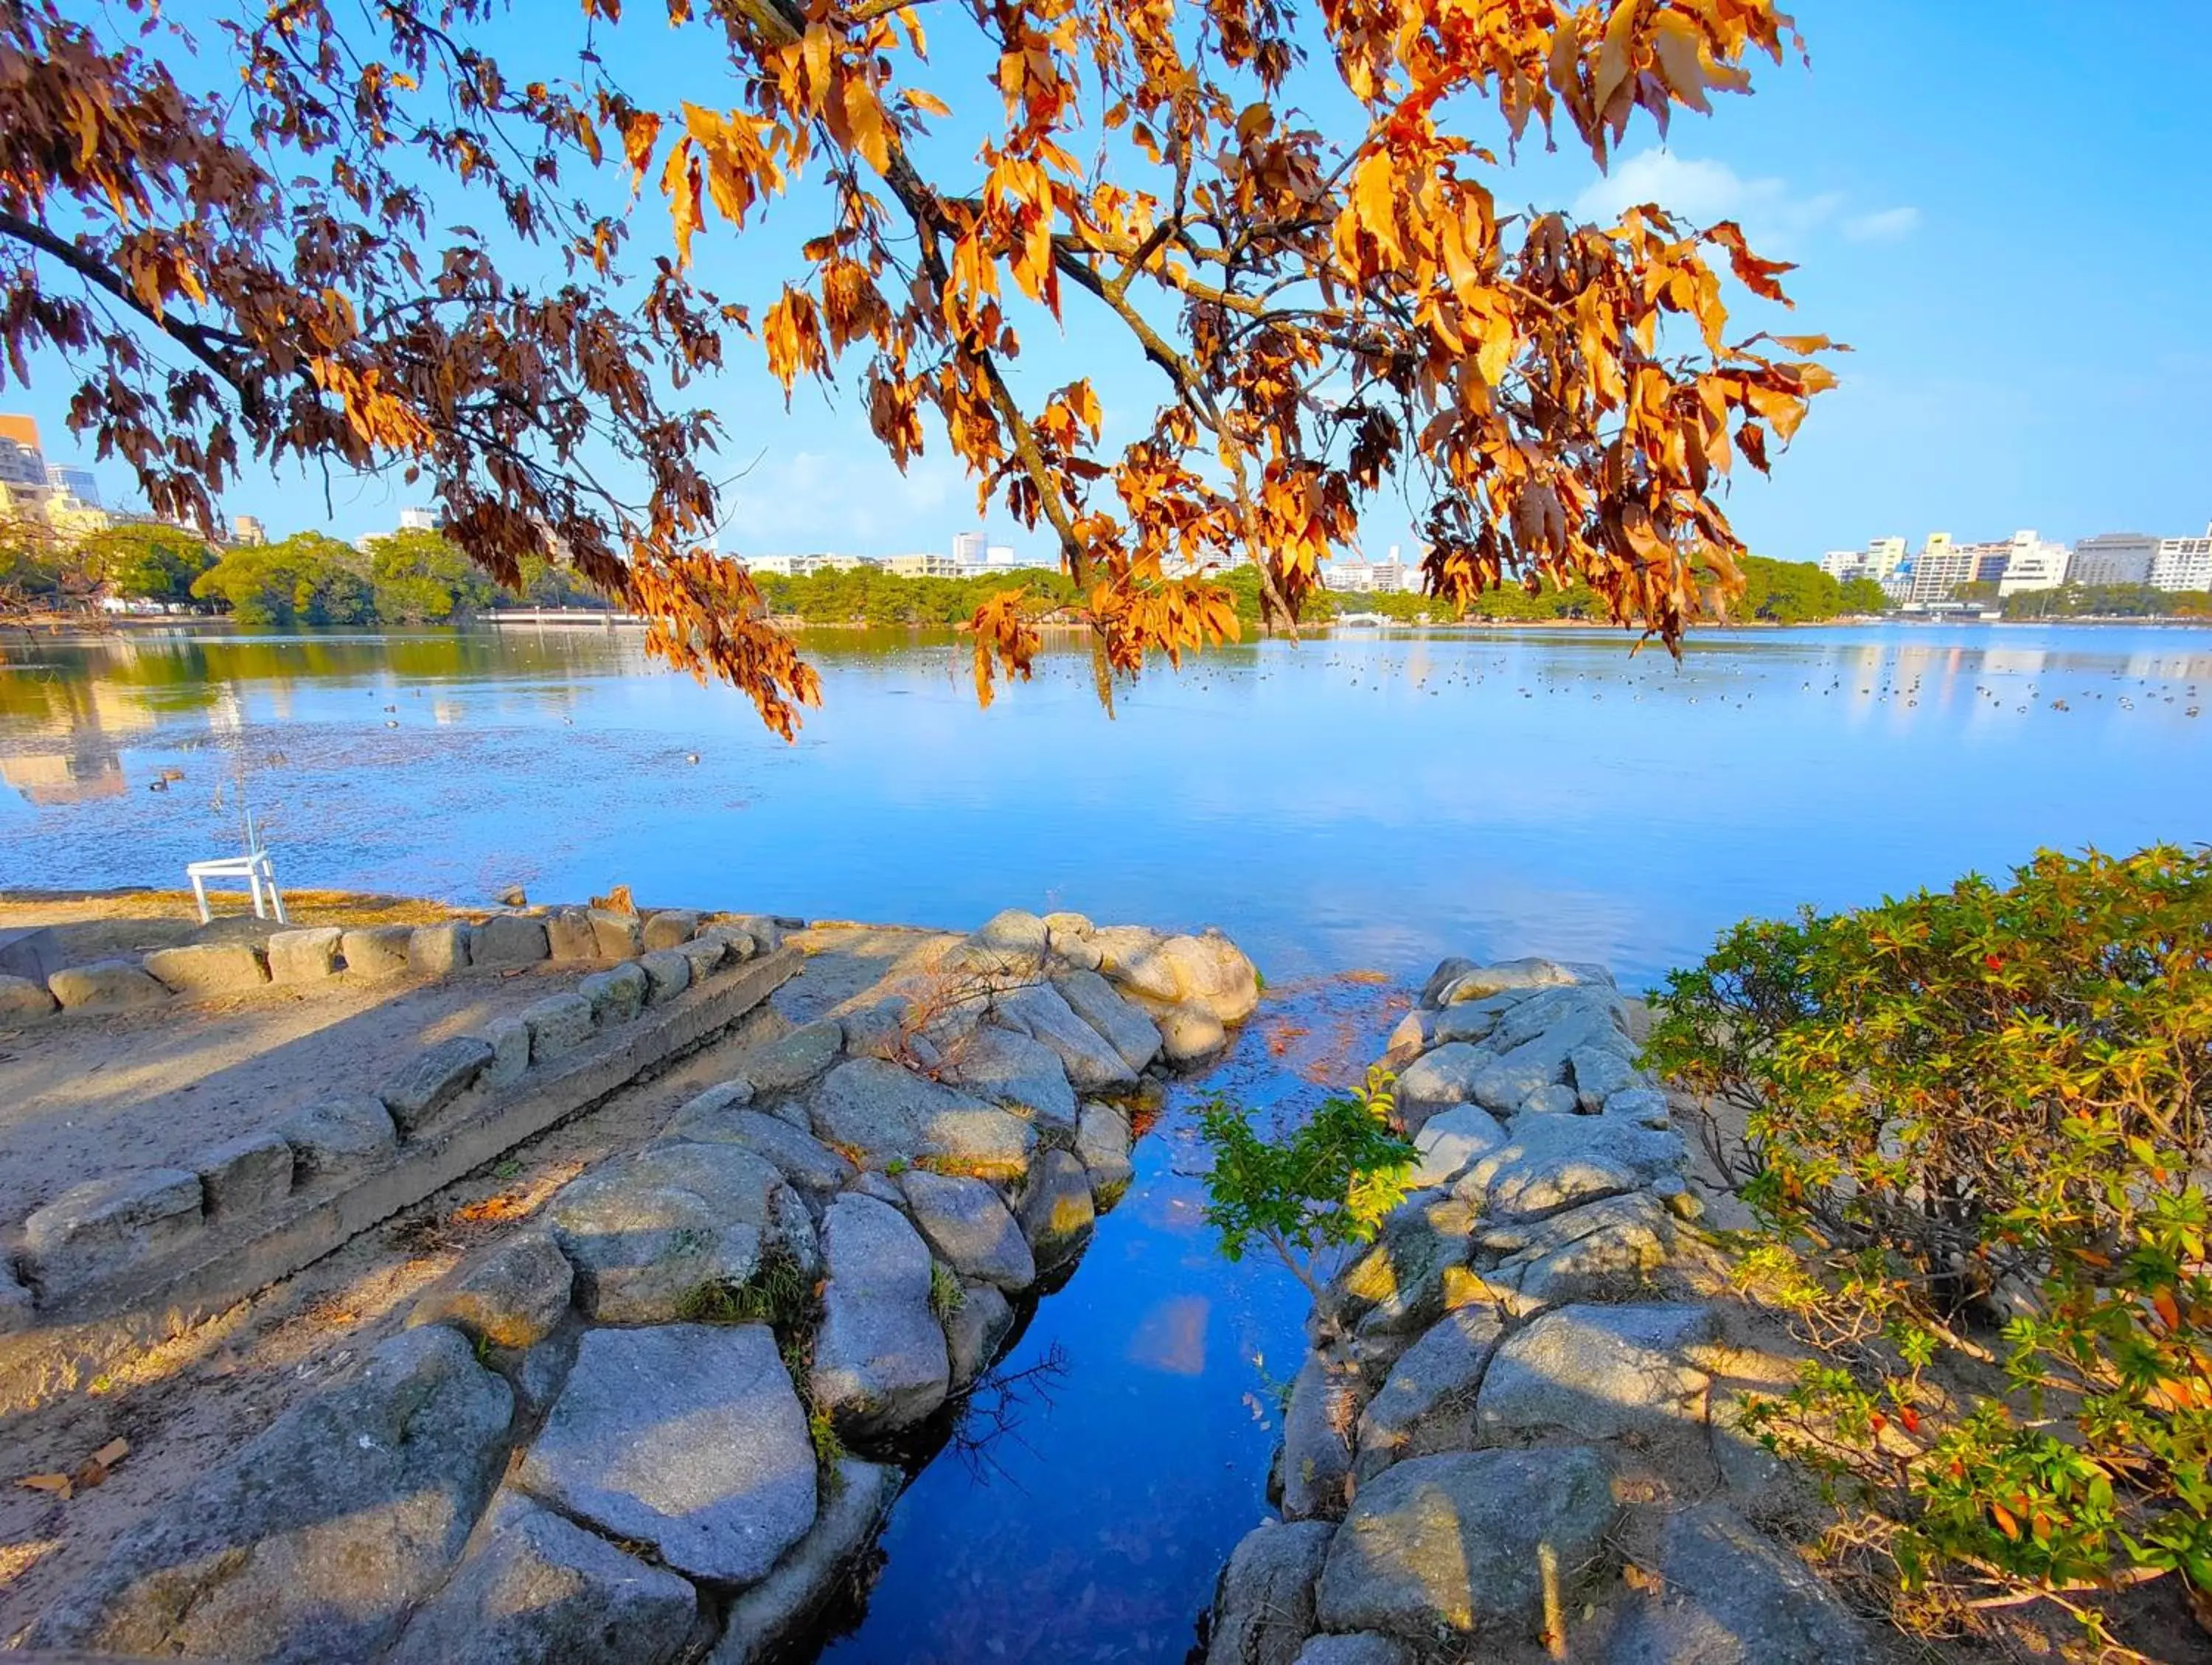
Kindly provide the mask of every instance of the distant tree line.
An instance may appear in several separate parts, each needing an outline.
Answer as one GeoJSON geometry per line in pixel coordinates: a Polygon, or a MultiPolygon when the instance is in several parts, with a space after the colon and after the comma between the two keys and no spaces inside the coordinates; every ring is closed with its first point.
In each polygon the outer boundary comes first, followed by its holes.
{"type": "Polygon", "coordinates": [[[436,531],[403,531],[370,539],[365,550],[318,532],[301,532],[274,544],[216,549],[190,532],[157,522],[119,525],[72,541],[59,538],[40,523],[14,522],[0,527],[0,596],[16,611],[64,613],[94,608],[103,598],[227,613],[240,623],[256,626],[409,624],[458,623],[493,606],[511,605],[604,606],[604,601],[566,568],[544,559],[525,561],[519,588],[497,586],[436,531]]]}
{"type": "Polygon", "coordinates": [[[1973,582],[1958,586],[1954,599],[1982,603],[1998,602],[2007,619],[2088,617],[2212,617],[2212,591],[2163,591],[2146,586],[2086,586],[2069,584],[2055,589],[2021,592],[2000,598],[1995,582],[1973,582]]]}

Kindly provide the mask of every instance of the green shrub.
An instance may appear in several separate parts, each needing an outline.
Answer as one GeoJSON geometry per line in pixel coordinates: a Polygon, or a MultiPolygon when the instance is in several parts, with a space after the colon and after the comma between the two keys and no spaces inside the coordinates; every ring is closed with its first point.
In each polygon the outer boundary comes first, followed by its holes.
{"type": "Polygon", "coordinates": [[[2206,1256],[2212,1128],[2212,852],[2159,847],[2124,859],[2040,854],[2002,887],[1979,878],[1856,912],[1736,926],[1699,968],[1670,975],[1647,1060],[1709,1103],[1708,1145],[1760,1219],[1765,1240],[1747,1260],[1753,1273],[1783,1273],[1778,1286],[1826,1353],[1792,1393],[1755,1409],[1769,1444],[1809,1462],[1893,1567],[1901,1616],[1957,1625],[1996,1602],[2044,1597],[2075,1613],[2101,1643],[2106,1619],[2088,1593],[2179,1573],[2200,1616],[2212,1615],[2212,1273],[2206,1256]]]}
{"type": "Polygon", "coordinates": [[[1212,1154],[1206,1219],[1219,1233],[1222,1253],[1231,1261],[1239,1260],[1254,1238],[1262,1242],[1319,1298],[1316,1258],[1372,1239],[1382,1219],[1403,1199],[1416,1152],[1389,1126],[1394,1077],[1377,1067],[1359,1089],[1328,1098],[1286,1138],[1268,1141],[1255,1132],[1245,1113],[1216,1096],[1200,1112],[1201,1137],[1212,1154]]]}

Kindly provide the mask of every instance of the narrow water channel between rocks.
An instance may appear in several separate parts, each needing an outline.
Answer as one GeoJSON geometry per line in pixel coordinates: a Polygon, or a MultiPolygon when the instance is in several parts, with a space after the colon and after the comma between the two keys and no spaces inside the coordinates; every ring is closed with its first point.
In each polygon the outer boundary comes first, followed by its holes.
{"type": "Polygon", "coordinates": [[[1225,1263],[1204,1217],[1203,1156],[1194,1107],[1216,1091],[1269,1119],[1296,1116],[1361,1076],[1407,1000],[1406,994],[1352,975],[1272,989],[1221,1065],[1172,1089],[1160,1117],[1133,1150],[1136,1178],[1063,1289],[1046,1297],[953,1438],[901,1496],[877,1550],[872,1589],[829,1615],[818,1658],[839,1665],[952,1665],[977,1660],[1182,1662],[1193,1646],[1219,1568],[1239,1539],[1266,1514],[1266,1472],[1280,1431],[1277,1391],[1302,1358],[1306,1294],[1288,1273],[1264,1257],[1225,1263]]]}

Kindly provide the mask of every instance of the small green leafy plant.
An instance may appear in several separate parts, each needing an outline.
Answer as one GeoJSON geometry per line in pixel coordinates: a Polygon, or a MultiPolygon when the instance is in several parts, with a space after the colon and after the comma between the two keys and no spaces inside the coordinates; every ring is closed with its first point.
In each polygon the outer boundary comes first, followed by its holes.
{"type": "Polygon", "coordinates": [[[2177,1574],[2201,1623],[2212,1619],[2212,851],[2157,847],[2123,859],[2041,853],[2003,886],[1980,878],[1856,912],[1738,925],[1698,968],[1670,975],[1646,1058],[1709,1104],[1708,1146],[1763,1224],[1745,1269],[1795,1312],[1822,1352],[1792,1392],[1754,1407],[1753,1423],[1769,1445],[1808,1464],[1894,1571],[1898,1613],[1913,1623],[1972,1629],[1980,1613],[2042,1600],[2075,1615],[2098,1648],[2112,1646],[2103,1597],[2126,1585],[2177,1574]]]}
{"type": "Polygon", "coordinates": [[[1378,1067],[1351,1093],[1329,1097],[1288,1136],[1271,1140],[1254,1131],[1248,1115],[1217,1095],[1200,1111],[1200,1136],[1212,1155],[1206,1219],[1218,1231],[1222,1253],[1237,1261],[1255,1239],[1270,1249],[1317,1299],[1322,1292],[1321,1261],[1341,1250],[1371,1241],[1382,1219],[1403,1199],[1417,1152],[1389,1125],[1395,1077],[1378,1067]]]}
{"type": "Polygon", "coordinates": [[[966,1294],[957,1277],[943,1261],[932,1261],[928,1302],[933,1314],[942,1322],[948,1321],[960,1311],[965,1303],[966,1294]]]}

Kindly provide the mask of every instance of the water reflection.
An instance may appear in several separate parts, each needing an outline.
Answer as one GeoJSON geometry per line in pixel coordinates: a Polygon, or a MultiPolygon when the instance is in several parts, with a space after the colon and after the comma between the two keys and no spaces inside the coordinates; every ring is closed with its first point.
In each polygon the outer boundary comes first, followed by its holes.
{"type": "Polygon", "coordinates": [[[647,667],[633,635],[587,630],[125,637],[0,646],[0,873],[15,884],[172,883],[183,863],[234,840],[241,806],[260,814],[300,880],[477,898],[508,883],[578,896],[620,881],[667,899],[964,927],[1010,902],[1232,929],[1274,974],[1367,963],[1410,975],[1447,950],[1573,951],[1648,976],[1747,912],[1855,901],[2020,860],[2038,846],[2200,838],[2212,820],[2211,631],[2184,629],[1920,627],[1718,634],[1693,640],[1681,665],[1603,632],[1350,635],[1291,648],[1249,645],[1147,679],[1103,720],[1079,654],[1047,653],[1036,679],[977,712],[961,647],[898,631],[815,636],[830,702],[790,748],[763,733],[744,700],[647,667]]]}

